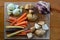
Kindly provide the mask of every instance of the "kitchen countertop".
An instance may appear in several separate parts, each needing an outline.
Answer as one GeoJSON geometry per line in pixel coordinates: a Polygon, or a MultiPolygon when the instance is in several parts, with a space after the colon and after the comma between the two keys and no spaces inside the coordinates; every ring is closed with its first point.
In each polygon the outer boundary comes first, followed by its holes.
{"type": "MultiPolygon", "coordinates": [[[[60,11],[59,13],[60,9],[59,7],[60,5],[60,0],[56,1],[58,0],[44,0],[51,3],[51,8],[53,9],[51,9],[50,22],[50,29],[51,33],[50,31],[51,36],[51,40],[60,40],[60,30],[59,32],[60,28],[60,13],[59,15],[60,11]]],[[[4,31],[4,21],[3,23],[4,19],[4,2],[36,2],[40,0],[32,0],[34,1],[30,0],[31,1],[27,0],[21,0],[23,1],[19,0],[0,0],[0,40],[3,40],[4,34],[3,36],[4,32],[3,29],[4,31]]]]}

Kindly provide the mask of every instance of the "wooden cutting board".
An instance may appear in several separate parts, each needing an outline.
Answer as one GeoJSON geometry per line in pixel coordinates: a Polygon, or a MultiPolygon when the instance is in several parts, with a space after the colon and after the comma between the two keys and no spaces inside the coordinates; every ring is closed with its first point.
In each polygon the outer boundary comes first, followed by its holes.
{"type": "MultiPolygon", "coordinates": [[[[60,28],[60,11],[59,13],[60,9],[60,0],[44,0],[50,2],[51,3],[51,7],[55,10],[52,10],[50,18],[51,18],[50,21],[51,33],[50,31],[51,35],[51,40],[60,40],[60,30],[59,32],[60,28]],[[58,11],[57,12],[57,10],[58,10],[58,11]]],[[[4,15],[4,2],[8,2],[6,1],[11,2],[21,2],[21,1],[21,0],[5,0],[0,0],[0,27],[1,25],[0,32],[0,40],[4,40],[3,37],[4,37],[3,33],[4,35],[3,31],[4,33],[3,29],[4,31],[4,20],[3,22],[4,18],[3,19],[4,15]]],[[[25,1],[23,2],[28,2],[29,0],[23,0],[22,1],[25,1]]],[[[40,0],[33,0],[34,3],[35,2],[40,0]]],[[[30,3],[31,1],[32,3],[32,0],[30,0],[30,3]]]]}

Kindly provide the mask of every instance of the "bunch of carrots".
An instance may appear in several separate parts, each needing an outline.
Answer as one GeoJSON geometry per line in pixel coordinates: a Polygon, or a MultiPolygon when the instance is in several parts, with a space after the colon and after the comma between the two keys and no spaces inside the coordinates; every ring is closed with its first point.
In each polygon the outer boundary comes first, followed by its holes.
{"type": "Polygon", "coordinates": [[[17,18],[11,17],[10,16],[8,21],[11,22],[11,26],[21,26],[25,28],[26,27],[27,27],[28,22],[26,21],[27,17],[27,13],[23,13],[20,17],[16,19],[17,18]]]}
{"type": "MultiPolygon", "coordinates": [[[[26,26],[27,28],[28,21],[26,21],[27,17],[27,13],[23,13],[20,17],[16,19],[17,18],[11,17],[9,17],[8,22],[12,23],[9,25],[11,26],[21,26],[25,28],[26,26]]],[[[30,30],[27,30],[22,32],[16,35],[19,35],[17,36],[22,35],[28,35],[26,34],[30,32],[30,30]]]]}

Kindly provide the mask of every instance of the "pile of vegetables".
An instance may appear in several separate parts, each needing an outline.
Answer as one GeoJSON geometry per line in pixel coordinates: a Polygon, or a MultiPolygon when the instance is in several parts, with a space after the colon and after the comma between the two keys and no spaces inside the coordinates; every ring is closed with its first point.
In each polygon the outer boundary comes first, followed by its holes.
{"type": "Polygon", "coordinates": [[[21,7],[18,5],[16,5],[12,3],[11,3],[9,4],[8,4],[7,8],[8,12],[7,10],[8,15],[12,15],[17,16],[21,14],[23,9],[18,7],[21,7]]]}
{"type": "Polygon", "coordinates": [[[36,22],[34,26],[30,28],[31,32],[35,34],[37,35],[35,36],[43,36],[49,29],[49,28],[46,23],[43,22],[45,21],[41,21],[37,23],[36,22]],[[42,25],[41,26],[41,24],[42,24],[42,25]]]}
{"type": "Polygon", "coordinates": [[[34,33],[36,36],[43,36],[47,31],[48,29],[49,31],[49,28],[45,22],[43,21],[39,21],[38,23],[34,23],[34,26],[29,28],[29,29],[25,30],[25,28],[28,28],[28,25],[29,21],[32,22],[34,22],[38,20],[38,15],[35,14],[38,14],[34,12],[38,11],[38,13],[47,14],[51,11],[50,10],[49,6],[50,8],[49,3],[43,2],[44,1],[40,1],[36,3],[38,4],[35,6],[34,6],[31,4],[26,4],[25,6],[21,6],[11,3],[7,5],[7,12],[9,17],[7,21],[8,22],[11,24],[8,26],[6,26],[6,28],[7,30],[5,31],[11,34],[7,34],[7,37],[10,37],[15,35],[18,36],[27,36],[28,38],[32,38],[34,33]],[[34,9],[36,8],[39,9],[35,11],[34,9]]]}

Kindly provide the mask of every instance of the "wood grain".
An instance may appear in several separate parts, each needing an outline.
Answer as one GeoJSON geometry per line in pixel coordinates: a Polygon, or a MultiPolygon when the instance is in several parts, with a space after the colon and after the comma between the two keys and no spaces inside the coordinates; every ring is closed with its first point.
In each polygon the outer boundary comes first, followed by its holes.
{"type": "MultiPolygon", "coordinates": [[[[50,31],[51,36],[51,40],[60,40],[60,0],[44,0],[51,3],[51,8],[53,8],[51,12],[50,25],[50,27],[51,31],[50,29],[51,33],[50,31]]],[[[4,30],[3,32],[4,28],[4,20],[3,22],[4,18],[4,3],[7,2],[36,2],[40,0],[0,0],[0,40],[5,40],[3,39],[4,37],[3,33],[4,35],[4,30]]]]}

